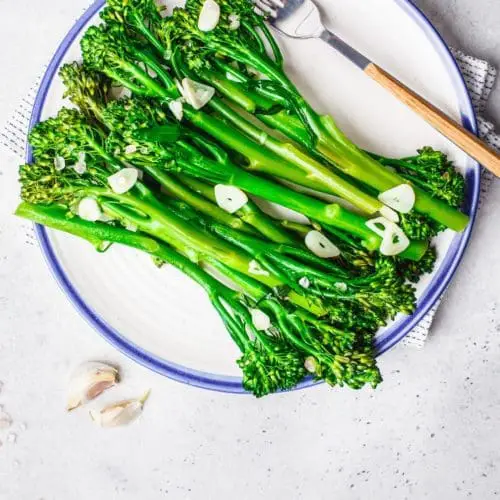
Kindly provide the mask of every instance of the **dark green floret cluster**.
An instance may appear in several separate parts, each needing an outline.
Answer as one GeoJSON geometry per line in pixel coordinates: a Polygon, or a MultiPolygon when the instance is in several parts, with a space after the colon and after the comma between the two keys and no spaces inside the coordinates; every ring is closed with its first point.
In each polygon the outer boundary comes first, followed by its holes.
{"type": "Polygon", "coordinates": [[[293,388],[308,375],[336,387],[376,387],[381,381],[374,342],[376,332],[399,314],[412,314],[416,301],[414,283],[433,270],[436,258],[431,239],[445,229],[464,230],[469,220],[459,209],[464,199],[465,181],[443,153],[425,147],[416,156],[399,159],[384,158],[361,150],[346,137],[330,116],[322,115],[312,108],[284,71],[283,57],[263,18],[256,14],[248,0],[217,0],[221,13],[217,25],[207,32],[199,29],[204,0],[191,0],[165,17],[153,0],[109,0],[101,13],[102,23],[89,28],[81,40],[83,63],[65,64],[59,72],[72,107],[66,107],[31,130],[30,141],[34,154],[33,163],[20,166],[21,201],[17,215],[85,239],[101,251],[116,243],[149,254],[157,266],[173,265],[202,287],[241,354],[237,362],[242,372],[243,387],[258,397],[293,388]],[[402,186],[410,186],[415,200],[410,210],[387,209],[382,194],[402,186]],[[305,216],[300,223],[275,209],[280,206],[305,216]],[[338,197],[338,203],[325,202],[324,193],[338,197]],[[382,229],[374,225],[374,219],[382,220],[382,229]]]}

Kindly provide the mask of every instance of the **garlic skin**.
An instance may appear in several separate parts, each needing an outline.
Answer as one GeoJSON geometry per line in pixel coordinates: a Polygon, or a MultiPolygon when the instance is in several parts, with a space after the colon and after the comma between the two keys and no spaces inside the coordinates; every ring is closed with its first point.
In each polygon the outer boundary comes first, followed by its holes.
{"type": "Polygon", "coordinates": [[[71,378],[70,383],[69,394],[67,406],[67,410],[70,411],[79,407],[94,399],[106,390],[115,385],[118,381],[118,371],[115,367],[103,362],[96,362],[92,361],[81,364],[74,372],[71,378]]]}
{"type": "Polygon", "coordinates": [[[125,400],[106,406],[97,412],[90,412],[91,418],[99,425],[104,428],[110,428],[128,425],[137,419],[142,413],[144,405],[150,394],[150,389],[141,398],[135,399],[125,400]]]}

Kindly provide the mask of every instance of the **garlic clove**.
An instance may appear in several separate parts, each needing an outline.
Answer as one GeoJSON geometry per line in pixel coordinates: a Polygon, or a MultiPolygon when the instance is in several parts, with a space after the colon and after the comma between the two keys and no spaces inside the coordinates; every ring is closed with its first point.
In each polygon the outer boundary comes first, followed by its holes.
{"type": "Polygon", "coordinates": [[[105,363],[92,361],[81,364],[74,372],[70,381],[69,397],[68,399],[67,410],[70,411],[94,399],[107,389],[115,385],[118,381],[118,371],[115,367],[105,363]]]}
{"type": "Polygon", "coordinates": [[[312,356],[308,356],[305,360],[304,364],[304,368],[310,373],[314,374],[316,371],[317,367],[317,363],[316,359],[312,356]]]}
{"type": "Polygon", "coordinates": [[[379,194],[378,199],[387,206],[401,213],[407,213],[411,211],[415,203],[415,193],[411,185],[407,184],[401,184],[384,192],[379,194]]]}
{"type": "Polygon", "coordinates": [[[380,248],[381,255],[392,256],[398,255],[408,248],[410,241],[409,239],[400,227],[396,224],[392,224],[389,229],[385,232],[380,248]]]}
{"type": "Polygon", "coordinates": [[[324,258],[331,258],[339,256],[341,252],[340,251],[337,246],[332,243],[324,234],[318,231],[314,230],[308,232],[305,238],[305,244],[309,250],[319,257],[324,258]]]}
{"type": "Polygon", "coordinates": [[[102,212],[98,203],[94,198],[90,197],[85,197],[78,202],[77,212],[80,218],[89,221],[94,222],[99,220],[102,214],[102,212]]]}
{"type": "Polygon", "coordinates": [[[127,425],[136,420],[142,413],[144,405],[149,396],[150,392],[149,390],[139,399],[133,399],[121,401],[107,406],[97,412],[91,412],[90,415],[95,422],[102,427],[109,428],[127,425]]]}
{"type": "Polygon", "coordinates": [[[203,32],[208,32],[213,30],[218,24],[220,17],[220,8],[218,4],[215,0],[205,0],[201,9],[200,14],[198,20],[198,28],[203,32]]]}
{"type": "Polygon", "coordinates": [[[384,217],[376,217],[365,222],[365,225],[370,229],[376,234],[383,237],[387,229],[393,222],[384,217]]]}
{"type": "Polygon", "coordinates": [[[269,276],[269,272],[262,268],[260,264],[255,260],[251,260],[249,263],[248,269],[250,273],[251,274],[256,275],[269,276]]]}
{"type": "Polygon", "coordinates": [[[233,186],[219,184],[215,186],[214,191],[215,196],[218,206],[227,212],[233,214],[245,205],[248,201],[248,197],[243,191],[238,188],[233,186]]]}
{"type": "Polygon", "coordinates": [[[334,285],[334,287],[338,290],[342,292],[346,292],[348,288],[346,283],[342,282],[336,282],[334,285]]]}
{"type": "Polygon", "coordinates": [[[54,166],[56,170],[57,171],[61,171],[65,168],[66,164],[64,157],[60,156],[55,156],[54,161],[54,166]]]}
{"type": "Polygon", "coordinates": [[[379,213],[384,217],[390,221],[396,223],[400,222],[399,221],[399,217],[398,213],[389,207],[384,205],[384,206],[380,208],[379,213]]]}
{"type": "Polygon", "coordinates": [[[122,169],[114,174],[108,177],[108,183],[113,191],[118,194],[123,194],[130,190],[136,183],[138,179],[138,170],[133,167],[127,167],[122,169]]]}
{"type": "Polygon", "coordinates": [[[212,87],[202,83],[193,80],[189,78],[184,78],[182,81],[182,86],[183,90],[182,95],[186,99],[187,103],[197,110],[201,109],[203,107],[211,100],[215,93],[215,89],[212,87]]]}
{"type": "Polygon", "coordinates": [[[262,331],[269,329],[271,326],[271,321],[268,315],[259,309],[251,309],[250,311],[252,319],[252,323],[257,330],[262,331]]]}
{"type": "Polygon", "coordinates": [[[75,171],[77,174],[81,175],[85,173],[87,169],[87,166],[85,162],[83,162],[77,161],[79,162],[75,163],[72,167],[75,171]]]}
{"type": "Polygon", "coordinates": [[[305,276],[301,278],[300,278],[299,282],[298,282],[301,287],[306,289],[309,288],[310,284],[310,280],[305,276]]]}
{"type": "Polygon", "coordinates": [[[237,14],[233,13],[228,16],[229,24],[229,29],[231,30],[235,30],[239,29],[241,23],[240,18],[241,17],[237,14]]]}
{"type": "Polygon", "coordinates": [[[183,117],[184,110],[183,109],[183,101],[184,99],[182,97],[177,99],[173,100],[168,103],[168,106],[170,110],[174,116],[178,121],[182,121],[183,117]]]}
{"type": "Polygon", "coordinates": [[[137,146],[133,144],[128,144],[124,149],[124,153],[127,154],[132,154],[136,152],[137,150],[137,146]]]}

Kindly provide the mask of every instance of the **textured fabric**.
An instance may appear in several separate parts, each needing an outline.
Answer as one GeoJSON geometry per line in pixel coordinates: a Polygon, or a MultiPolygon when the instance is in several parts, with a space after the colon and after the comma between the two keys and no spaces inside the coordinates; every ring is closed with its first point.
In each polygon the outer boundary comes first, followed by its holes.
{"type": "MultiPolygon", "coordinates": [[[[479,135],[490,145],[500,150],[500,137],[494,133],[494,127],[492,123],[487,121],[480,116],[485,110],[487,102],[496,78],[496,70],[488,62],[475,58],[457,50],[452,51],[461,70],[470,93],[472,101],[478,117],[479,135]]],[[[31,88],[27,96],[20,101],[19,105],[4,127],[0,132],[0,145],[18,157],[21,162],[24,158],[26,147],[26,138],[32,109],[41,77],[41,75],[31,88]]],[[[408,345],[422,348],[429,334],[434,317],[442,299],[434,307],[406,337],[403,342],[408,345]]],[[[491,173],[484,171],[482,184],[481,203],[484,201],[485,195],[494,177],[491,173]]],[[[45,68],[41,72],[42,76],[45,68]]]]}
{"type": "MultiPolygon", "coordinates": [[[[469,91],[474,108],[478,116],[478,130],[479,136],[485,140],[490,146],[500,150],[500,136],[494,133],[494,125],[480,116],[484,112],[497,75],[496,69],[487,62],[473,57],[458,50],[452,49],[453,54],[460,68],[469,91]]],[[[414,329],[403,340],[403,344],[419,347],[423,347],[430,331],[434,317],[443,299],[445,300],[445,294],[435,305],[414,329]]],[[[483,170],[482,175],[482,181],[479,208],[484,202],[485,198],[491,184],[495,177],[490,171],[483,170]]]]}

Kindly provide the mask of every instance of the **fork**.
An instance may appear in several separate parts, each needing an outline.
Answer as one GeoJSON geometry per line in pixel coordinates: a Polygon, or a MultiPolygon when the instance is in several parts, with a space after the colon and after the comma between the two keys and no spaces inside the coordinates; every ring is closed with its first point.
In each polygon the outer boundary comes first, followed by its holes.
{"type": "Polygon", "coordinates": [[[437,130],[465,152],[497,176],[500,177],[500,156],[472,133],[454,121],[443,112],[337,36],[326,28],[322,20],[319,9],[312,0],[252,0],[256,8],[256,12],[266,17],[269,23],[280,32],[290,37],[302,39],[317,38],[322,40],[341,53],[373,79],[389,91],[401,101],[412,109],[437,130]]]}

